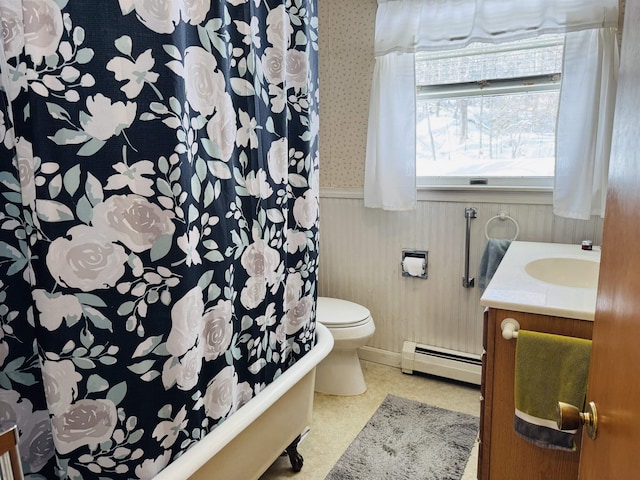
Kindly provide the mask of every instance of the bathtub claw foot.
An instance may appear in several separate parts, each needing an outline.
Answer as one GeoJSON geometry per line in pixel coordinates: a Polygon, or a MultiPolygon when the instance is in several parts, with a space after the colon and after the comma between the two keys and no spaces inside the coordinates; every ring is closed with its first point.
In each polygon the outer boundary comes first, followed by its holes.
{"type": "Polygon", "coordinates": [[[294,472],[298,472],[301,471],[304,462],[303,458],[300,454],[297,449],[299,443],[301,439],[301,434],[286,448],[286,454],[288,455],[294,472]]]}

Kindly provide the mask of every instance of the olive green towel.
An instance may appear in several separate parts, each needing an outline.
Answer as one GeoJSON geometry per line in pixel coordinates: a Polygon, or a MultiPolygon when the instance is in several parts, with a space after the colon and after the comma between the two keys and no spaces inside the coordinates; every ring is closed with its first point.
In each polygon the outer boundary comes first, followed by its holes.
{"type": "Polygon", "coordinates": [[[591,341],[577,338],[520,330],[517,339],[515,366],[515,430],[522,437],[541,447],[568,450],[575,450],[575,432],[563,432],[558,429],[556,423],[558,401],[560,401],[583,408],[585,402],[591,347],[591,341]]]}

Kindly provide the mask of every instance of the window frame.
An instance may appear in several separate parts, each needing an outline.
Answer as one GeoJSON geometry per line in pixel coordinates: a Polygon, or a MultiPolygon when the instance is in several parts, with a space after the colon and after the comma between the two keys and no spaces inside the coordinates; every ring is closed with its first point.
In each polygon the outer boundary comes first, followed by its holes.
{"type": "MultiPolygon", "coordinates": [[[[484,96],[506,94],[538,93],[548,91],[560,91],[562,80],[562,72],[549,73],[497,79],[486,79],[477,81],[428,85],[421,85],[416,78],[416,108],[419,102],[437,99],[455,99],[467,97],[478,98],[484,96]]],[[[531,191],[548,191],[553,188],[554,176],[492,176],[482,177],[470,176],[416,176],[417,188],[445,189],[449,187],[453,189],[519,189],[531,191]]],[[[490,53],[503,53],[564,45],[564,35],[558,35],[550,38],[543,37],[531,39],[527,42],[492,45],[485,44],[478,48],[455,49],[428,53],[429,59],[436,60],[450,58],[468,57],[488,53],[486,48],[490,48],[490,53]]],[[[422,54],[417,52],[415,58],[416,66],[422,59],[422,54]]],[[[416,134],[416,144],[418,139],[416,134]]]]}

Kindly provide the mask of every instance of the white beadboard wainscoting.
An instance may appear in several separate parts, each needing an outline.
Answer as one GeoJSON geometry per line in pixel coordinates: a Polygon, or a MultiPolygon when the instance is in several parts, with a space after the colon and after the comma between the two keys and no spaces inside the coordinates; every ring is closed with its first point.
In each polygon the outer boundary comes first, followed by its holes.
{"type": "MultiPolygon", "coordinates": [[[[377,331],[361,353],[361,357],[396,366],[400,366],[400,354],[405,340],[465,353],[481,355],[482,351],[482,308],[479,303],[481,292],[477,286],[479,263],[486,244],[485,225],[490,218],[502,211],[517,220],[520,228],[519,240],[578,244],[585,239],[593,240],[594,245],[601,245],[603,220],[595,216],[589,221],[568,220],[554,216],[548,201],[533,203],[498,203],[493,201],[497,194],[485,198],[474,195],[446,196],[441,200],[420,200],[414,212],[391,212],[365,208],[359,194],[320,193],[320,250],[319,295],[340,298],[360,303],[370,309],[377,331]],[[428,250],[428,280],[401,276],[402,249],[428,250]],[[476,207],[478,217],[471,220],[470,275],[476,279],[474,288],[463,288],[466,219],[464,213],[466,207],[476,207]],[[484,198],[483,201],[469,201],[475,198],[484,198]]],[[[513,225],[496,219],[490,223],[490,236],[497,238],[512,237],[515,232],[513,225]]]]}

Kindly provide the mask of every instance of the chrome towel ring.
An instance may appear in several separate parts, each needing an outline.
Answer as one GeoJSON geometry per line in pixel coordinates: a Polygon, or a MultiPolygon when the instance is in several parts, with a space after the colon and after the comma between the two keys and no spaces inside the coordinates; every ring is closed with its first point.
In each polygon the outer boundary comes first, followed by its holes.
{"type": "Polygon", "coordinates": [[[513,241],[517,239],[519,235],[519,225],[517,221],[512,217],[506,214],[506,212],[499,212],[498,214],[490,218],[487,222],[485,226],[485,236],[488,241],[490,237],[488,232],[490,223],[494,220],[498,219],[502,221],[509,220],[514,224],[516,231],[514,237],[509,240],[513,241]]]}

